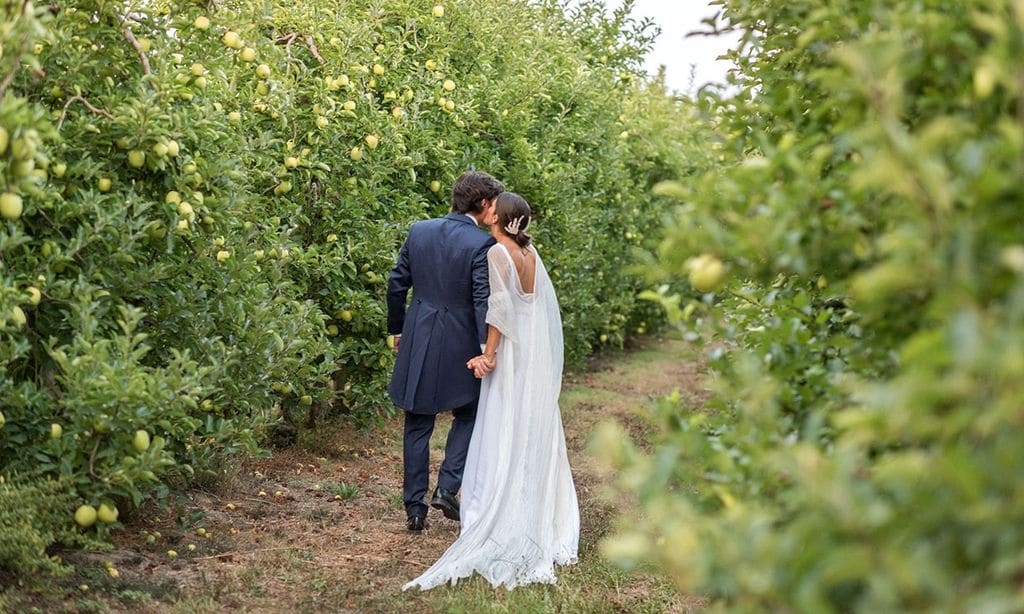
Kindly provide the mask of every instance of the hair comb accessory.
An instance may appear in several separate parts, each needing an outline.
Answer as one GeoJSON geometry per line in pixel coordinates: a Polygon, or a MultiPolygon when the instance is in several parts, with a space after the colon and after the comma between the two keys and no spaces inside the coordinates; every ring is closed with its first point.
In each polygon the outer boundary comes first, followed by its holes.
{"type": "MultiPolygon", "coordinates": [[[[511,235],[517,235],[520,231],[520,226],[525,218],[527,216],[521,216],[514,219],[508,224],[503,229],[511,235]]],[[[529,223],[527,220],[527,227],[529,223]]]]}

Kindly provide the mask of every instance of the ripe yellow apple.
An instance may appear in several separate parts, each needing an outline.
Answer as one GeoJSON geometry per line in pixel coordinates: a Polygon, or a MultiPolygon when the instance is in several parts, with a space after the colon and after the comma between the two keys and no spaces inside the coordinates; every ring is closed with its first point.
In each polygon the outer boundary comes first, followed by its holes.
{"type": "Polygon", "coordinates": [[[222,39],[226,46],[232,49],[241,49],[244,45],[244,43],[237,32],[228,30],[223,36],[222,39]]]}
{"type": "Polygon", "coordinates": [[[454,81],[450,79],[446,79],[442,85],[443,89],[450,92],[456,90],[456,85],[454,81]]]}
{"type": "Polygon", "coordinates": [[[436,61],[432,59],[428,59],[425,63],[425,67],[429,70],[431,71],[436,70],[437,66],[437,65],[436,61]]]}
{"type": "Polygon", "coordinates": [[[395,106],[392,110],[392,116],[396,119],[400,119],[404,114],[404,110],[400,107],[395,106]]]}
{"type": "Polygon", "coordinates": [[[233,123],[237,123],[241,121],[242,117],[241,113],[237,111],[230,111],[227,116],[228,120],[233,123]]]}
{"type": "Polygon", "coordinates": [[[327,235],[326,240],[328,243],[336,241],[338,237],[335,233],[331,233],[327,235]]]}
{"type": "Polygon", "coordinates": [[[59,178],[64,176],[66,172],[67,167],[65,163],[57,163],[51,169],[54,176],[59,178]]]}
{"type": "Polygon", "coordinates": [[[445,9],[442,5],[438,4],[433,6],[432,13],[435,17],[439,18],[444,16],[445,9]]]}
{"type": "Polygon", "coordinates": [[[179,192],[175,191],[169,191],[165,197],[165,202],[171,204],[176,204],[182,202],[181,196],[180,196],[179,192]]]}
{"type": "Polygon", "coordinates": [[[189,221],[186,219],[180,219],[177,224],[177,228],[180,230],[187,230],[189,227],[189,221]]]}
{"type": "Polygon", "coordinates": [[[372,70],[374,75],[379,76],[383,75],[385,73],[385,69],[382,65],[374,63],[372,70]]]}
{"type": "Polygon", "coordinates": [[[216,253],[216,258],[218,262],[223,262],[230,258],[231,254],[229,250],[221,250],[216,253]]]}
{"type": "Polygon", "coordinates": [[[440,191],[441,187],[441,185],[440,181],[434,180],[430,182],[430,190],[435,193],[440,191]]]}
{"type": "Polygon", "coordinates": [[[116,506],[109,506],[102,502],[97,512],[97,517],[99,521],[107,524],[115,522],[118,518],[119,512],[116,506]]]}
{"type": "Polygon", "coordinates": [[[292,185],[290,181],[282,181],[275,187],[274,192],[276,195],[280,195],[289,193],[292,189],[292,185]]]}
{"type": "Polygon", "coordinates": [[[77,524],[86,529],[96,523],[97,517],[97,512],[95,508],[90,505],[80,505],[75,512],[74,517],[77,524]]]}
{"type": "Polygon", "coordinates": [[[58,439],[62,436],[63,432],[62,426],[57,423],[51,423],[50,438],[53,439],[58,439]]]}
{"type": "Polygon", "coordinates": [[[286,158],[284,164],[287,169],[293,169],[298,167],[301,161],[297,157],[291,156],[286,158]]]}
{"type": "Polygon", "coordinates": [[[353,147],[350,153],[351,160],[357,161],[361,160],[363,155],[361,147],[353,147]]]}
{"type": "Polygon", "coordinates": [[[266,64],[259,64],[257,67],[255,72],[257,77],[261,79],[267,79],[271,76],[272,72],[270,66],[266,64]]]}
{"type": "MultiPolygon", "coordinates": [[[[216,246],[220,247],[225,245],[226,241],[225,237],[221,236],[218,236],[214,241],[215,246],[216,246]]],[[[212,220],[211,218],[211,222],[212,224],[212,220]]]]}
{"type": "Polygon", "coordinates": [[[320,128],[324,128],[329,125],[329,120],[323,116],[319,116],[316,120],[316,125],[320,128]]]}
{"type": "Polygon", "coordinates": [[[6,219],[13,221],[19,219],[23,211],[23,201],[20,195],[10,192],[6,192],[0,196],[0,214],[6,219]]]}
{"type": "Polygon", "coordinates": [[[128,160],[131,167],[137,168],[141,168],[145,163],[145,153],[140,150],[132,150],[128,155],[128,160]]]}
{"type": "Polygon", "coordinates": [[[243,62],[251,62],[255,61],[257,55],[255,49],[251,47],[246,47],[240,52],[239,57],[243,62]]]}
{"type": "Polygon", "coordinates": [[[202,76],[205,72],[205,67],[200,63],[195,63],[191,65],[191,71],[192,75],[197,77],[202,76]]]}
{"type": "Polygon", "coordinates": [[[209,18],[205,16],[199,16],[195,18],[193,25],[196,29],[201,30],[207,30],[211,24],[209,18]]]}
{"type": "Polygon", "coordinates": [[[141,429],[136,431],[132,443],[133,447],[139,452],[145,452],[149,447],[151,442],[150,437],[147,431],[141,429]]]}
{"type": "Polygon", "coordinates": [[[725,276],[725,272],[723,264],[717,257],[709,254],[703,254],[690,260],[687,265],[689,271],[688,278],[691,285],[697,290],[701,292],[710,292],[718,288],[721,284],[725,276]]]}
{"type": "Polygon", "coordinates": [[[41,292],[39,288],[35,286],[31,286],[26,289],[26,291],[29,297],[29,303],[33,305],[38,305],[41,300],[41,292]]]}
{"type": "Polygon", "coordinates": [[[112,183],[110,179],[105,177],[100,177],[97,183],[97,187],[100,192],[107,192],[111,189],[112,183]]]}
{"type": "Polygon", "coordinates": [[[446,100],[445,104],[444,106],[447,111],[453,111],[455,108],[455,104],[453,100],[446,100]]]}
{"type": "Polygon", "coordinates": [[[378,146],[379,140],[377,136],[373,134],[368,134],[365,138],[368,147],[372,150],[378,146]]]}
{"type": "Polygon", "coordinates": [[[169,140],[166,144],[168,155],[173,156],[171,157],[177,156],[180,152],[180,146],[177,141],[173,140],[169,140]]]}
{"type": "Polygon", "coordinates": [[[208,84],[206,77],[201,76],[194,79],[194,84],[197,88],[201,89],[205,89],[208,84]]]}
{"type": "Polygon", "coordinates": [[[354,111],[356,107],[356,103],[355,102],[351,100],[347,100],[342,105],[344,110],[349,111],[354,111]]]}
{"type": "Polygon", "coordinates": [[[172,559],[177,557],[178,553],[174,550],[168,550],[167,552],[167,556],[172,559]]]}
{"type": "Polygon", "coordinates": [[[192,206],[186,201],[182,201],[178,203],[176,210],[180,216],[190,218],[194,217],[194,210],[192,206]]]}

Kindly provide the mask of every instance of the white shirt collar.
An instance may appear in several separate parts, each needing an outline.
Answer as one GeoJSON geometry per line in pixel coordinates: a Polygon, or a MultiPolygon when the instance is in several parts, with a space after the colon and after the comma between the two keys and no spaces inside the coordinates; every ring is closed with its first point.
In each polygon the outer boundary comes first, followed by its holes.
{"type": "Polygon", "coordinates": [[[463,213],[472,220],[474,224],[479,226],[479,222],[475,216],[469,213],[463,213]]]}

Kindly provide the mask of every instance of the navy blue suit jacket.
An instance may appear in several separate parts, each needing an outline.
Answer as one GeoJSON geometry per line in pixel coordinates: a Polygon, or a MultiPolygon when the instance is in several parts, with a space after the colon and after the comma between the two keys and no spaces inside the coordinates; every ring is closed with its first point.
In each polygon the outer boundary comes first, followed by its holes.
{"type": "Polygon", "coordinates": [[[477,227],[468,216],[452,212],[443,218],[422,221],[413,225],[388,282],[388,333],[402,335],[389,390],[391,398],[397,406],[414,413],[433,414],[459,407],[476,400],[479,395],[480,383],[464,363],[480,353],[480,345],[487,340],[486,316],[489,291],[487,251],[495,242],[491,236],[477,227]],[[407,294],[412,287],[412,300],[406,309],[407,294]]]}

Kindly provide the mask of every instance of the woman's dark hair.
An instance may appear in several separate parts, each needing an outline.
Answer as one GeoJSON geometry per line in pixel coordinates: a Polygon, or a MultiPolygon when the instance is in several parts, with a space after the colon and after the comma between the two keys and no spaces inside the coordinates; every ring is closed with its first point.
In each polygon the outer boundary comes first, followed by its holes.
{"type": "Polygon", "coordinates": [[[470,213],[477,214],[482,211],[481,201],[485,199],[492,200],[499,194],[504,191],[504,184],[486,172],[478,171],[467,171],[456,180],[452,192],[452,210],[464,214],[470,213]]]}
{"type": "Polygon", "coordinates": [[[531,219],[531,209],[527,201],[518,194],[511,192],[501,192],[494,201],[497,223],[520,247],[525,248],[530,245],[532,238],[525,231],[531,219]],[[516,232],[510,232],[510,228],[516,232]]]}

